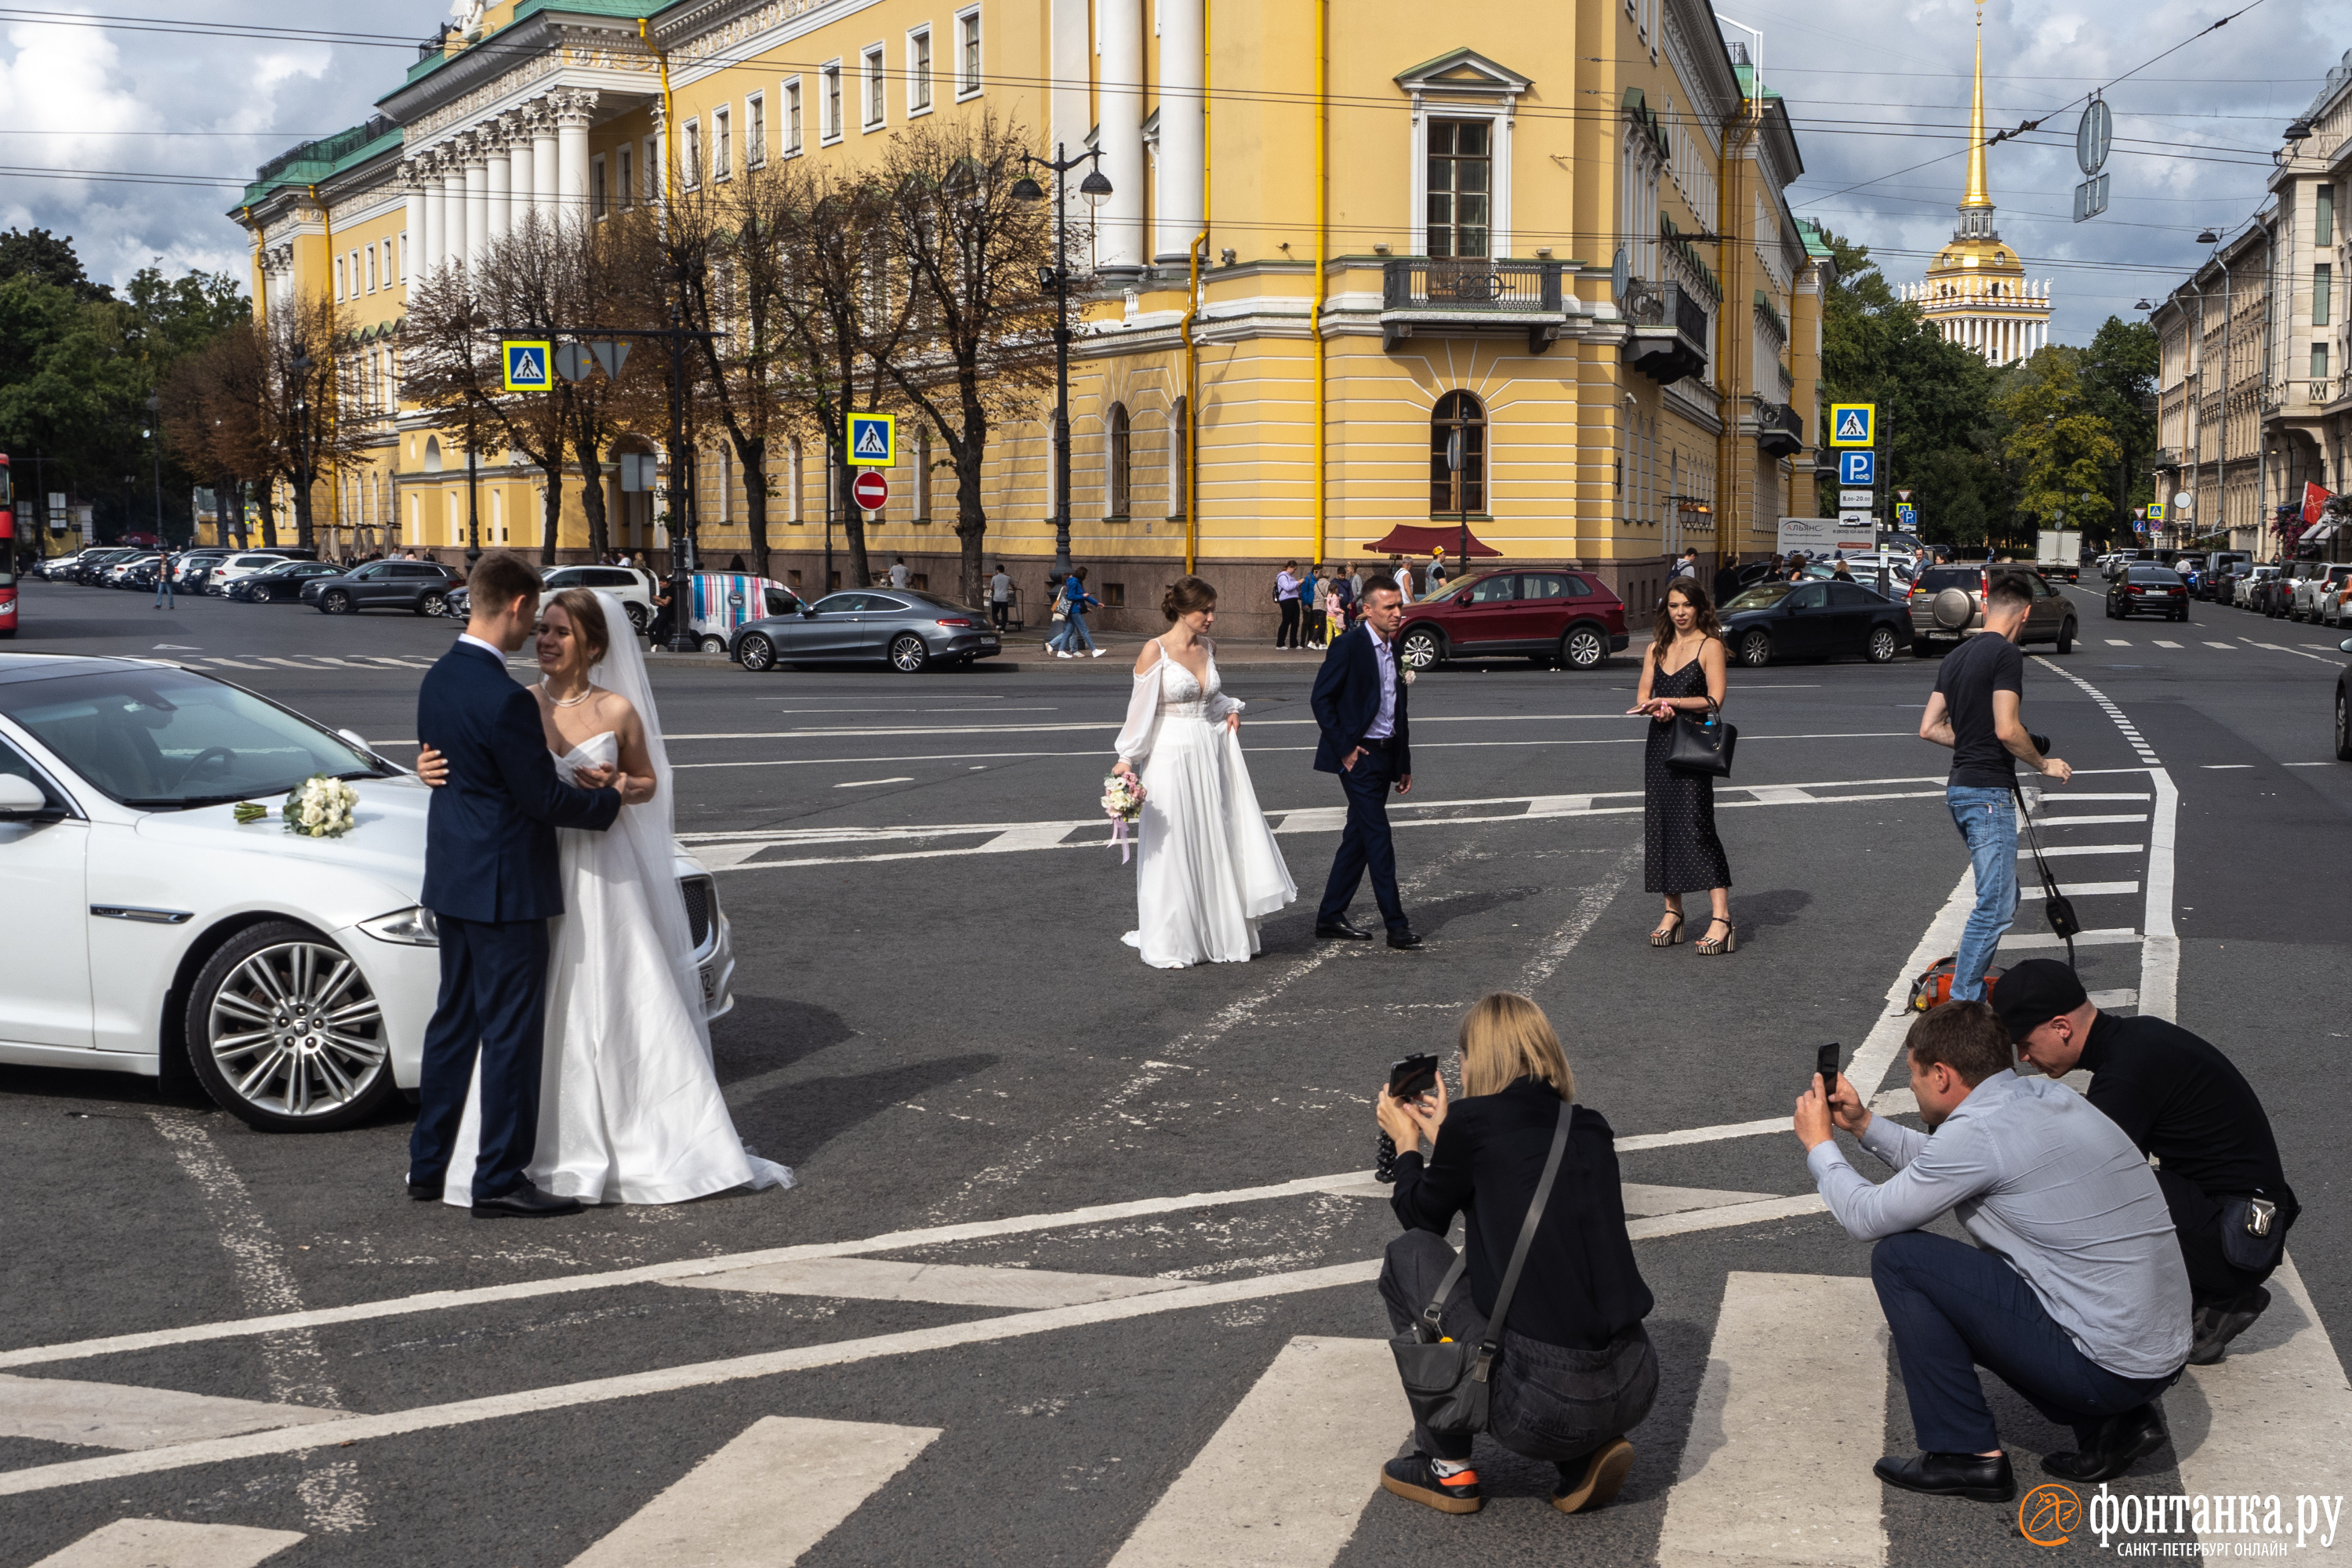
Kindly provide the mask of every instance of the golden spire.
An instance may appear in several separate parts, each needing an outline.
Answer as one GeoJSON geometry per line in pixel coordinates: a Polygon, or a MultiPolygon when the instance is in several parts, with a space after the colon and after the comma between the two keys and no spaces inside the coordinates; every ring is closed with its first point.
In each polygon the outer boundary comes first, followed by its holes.
{"type": "Polygon", "coordinates": [[[1982,63],[1982,0],[1977,0],[1975,65],[1971,112],[1967,190],[1961,204],[1963,207],[1991,207],[1986,174],[1984,102],[1982,63]]]}

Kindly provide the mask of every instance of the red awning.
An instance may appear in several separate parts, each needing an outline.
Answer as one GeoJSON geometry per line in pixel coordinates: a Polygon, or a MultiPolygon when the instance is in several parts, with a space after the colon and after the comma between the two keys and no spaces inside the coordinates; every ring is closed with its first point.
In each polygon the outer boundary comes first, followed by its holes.
{"type": "MultiPolygon", "coordinates": [[[[1463,530],[1457,525],[1398,525],[1381,540],[1362,547],[1371,553],[1421,556],[1431,554],[1436,548],[1443,548],[1451,558],[1460,555],[1463,530]]],[[[1474,533],[1469,536],[1468,558],[1499,558],[1503,552],[1483,542],[1474,533]]]]}

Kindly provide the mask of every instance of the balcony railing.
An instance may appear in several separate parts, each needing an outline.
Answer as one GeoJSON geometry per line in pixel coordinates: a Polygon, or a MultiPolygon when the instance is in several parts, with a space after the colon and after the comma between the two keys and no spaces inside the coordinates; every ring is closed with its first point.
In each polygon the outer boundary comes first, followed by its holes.
{"type": "Polygon", "coordinates": [[[1382,320],[1385,345],[1391,353],[1419,327],[1450,330],[1494,328],[1528,331],[1531,352],[1542,353],[1564,322],[1562,264],[1555,261],[1479,258],[1409,258],[1388,260],[1383,267],[1382,320]]]}
{"type": "Polygon", "coordinates": [[[1790,457],[1803,448],[1802,417],[1794,407],[1787,404],[1768,402],[1759,404],[1756,419],[1757,439],[1759,449],[1769,458],[1790,457]]]}
{"type": "Polygon", "coordinates": [[[1631,289],[1621,307],[1632,323],[1631,335],[1623,349],[1624,361],[1662,384],[1669,384],[1703,371],[1707,363],[1708,314],[1703,304],[1672,279],[1631,289]]]}

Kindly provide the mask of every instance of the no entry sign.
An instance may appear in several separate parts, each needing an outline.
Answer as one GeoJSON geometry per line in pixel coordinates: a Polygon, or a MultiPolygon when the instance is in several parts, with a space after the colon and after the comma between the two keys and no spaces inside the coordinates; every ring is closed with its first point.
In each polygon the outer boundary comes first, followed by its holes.
{"type": "Polygon", "coordinates": [[[861,509],[870,511],[880,510],[887,501],[888,489],[886,479],[881,473],[869,470],[857,474],[852,483],[851,489],[853,498],[861,509]]]}

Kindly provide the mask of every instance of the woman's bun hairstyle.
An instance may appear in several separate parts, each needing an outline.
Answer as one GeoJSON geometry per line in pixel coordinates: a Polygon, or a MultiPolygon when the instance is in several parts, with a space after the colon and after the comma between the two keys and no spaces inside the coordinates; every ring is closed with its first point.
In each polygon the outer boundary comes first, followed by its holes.
{"type": "Polygon", "coordinates": [[[1214,587],[1200,576],[1187,574],[1169,586],[1162,596],[1161,610],[1167,620],[1172,624],[1185,615],[1214,607],[1217,595],[1214,587]]]}

